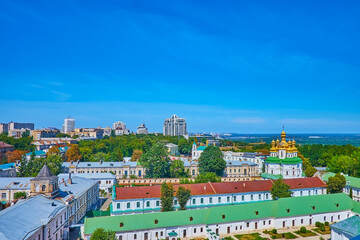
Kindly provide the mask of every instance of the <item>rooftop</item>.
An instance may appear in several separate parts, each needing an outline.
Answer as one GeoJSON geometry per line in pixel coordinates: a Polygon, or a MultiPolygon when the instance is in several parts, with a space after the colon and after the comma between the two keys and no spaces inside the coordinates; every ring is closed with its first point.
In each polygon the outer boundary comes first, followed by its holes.
{"type": "Polygon", "coordinates": [[[8,148],[13,147],[13,146],[4,142],[0,141],[0,148],[8,148]]]}
{"type": "Polygon", "coordinates": [[[12,189],[25,190],[29,190],[30,188],[30,180],[33,178],[31,177],[4,177],[0,178],[0,189],[12,189]]]}
{"type": "MultiPolygon", "coordinates": [[[[255,180],[253,181],[227,182],[215,183],[182,184],[178,185],[174,185],[174,190],[181,186],[191,190],[191,196],[200,195],[225,194],[230,193],[257,192],[261,192],[270,191],[273,184],[273,180],[255,180]]],[[[128,199],[153,198],[160,198],[161,194],[161,185],[156,185],[154,186],[124,187],[116,188],[116,195],[115,199],[119,200],[128,199]]],[[[320,179],[316,177],[312,177],[310,178],[284,179],[283,182],[290,185],[291,189],[323,188],[327,185],[320,179]]]]}
{"type": "Polygon", "coordinates": [[[36,196],[20,202],[0,212],[0,238],[5,239],[12,240],[25,239],[31,234],[38,230],[42,226],[46,224],[55,216],[60,212],[66,208],[65,205],[58,201],[49,199],[41,195],[36,196]]]}
{"type": "Polygon", "coordinates": [[[36,177],[31,180],[52,180],[57,179],[57,176],[54,176],[46,164],[44,164],[42,168],[36,177]]]}
{"type": "MultiPolygon", "coordinates": [[[[349,186],[355,188],[359,188],[360,190],[360,178],[353,177],[346,175],[344,175],[346,179],[346,180],[349,184],[349,186]]],[[[335,176],[335,173],[329,172],[325,174],[322,177],[323,180],[327,182],[329,178],[330,177],[335,176]]]]}
{"type": "Polygon", "coordinates": [[[88,167],[97,168],[102,168],[121,167],[127,166],[131,167],[135,167],[137,166],[137,162],[129,161],[130,158],[124,158],[125,162],[72,162],[74,163],[69,162],[65,162],[61,165],[64,167],[68,167],[73,166],[79,168],[90,168],[88,167]]]}
{"type": "Polygon", "coordinates": [[[353,210],[354,202],[346,194],[340,193],[338,194],[312,195],[314,196],[282,198],[275,201],[267,201],[234,205],[222,206],[204,209],[189,210],[183,211],[162,212],[139,214],[90,218],[85,218],[84,230],[85,234],[90,234],[94,232],[96,228],[100,227],[117,232],[156,228],[171,227],[201,224],[214,224],[226,222],[231,222],[255,219],[260,219],[272,217],[276,218],[333,212],[349,210],[353,210]],[[123,223],[121,228],[119,223],[123,223]]]}
{"type": "Polygon", "coordinates": [[[74,197],[77,198],[98,182],[98,181],[85,178],[81,177],[75,176],[71,178],[72,182],[70,185],[67,181],[69,174],[60,174],[59,177],[60,182],[59,185],[59,193],[55,198],[64,202],[67,202],[74,197]],[[64,178],[64,181],[62,181],[62,178],[64,178]]]}
{"type": "Polygon", "coordinates": [[[347,219],[336,223],[331,225],[331,229],[334,229],[345,233],[350,235],[351,237],[355,237],[360,235],[360,217],[358,216],[354,216],[352,217],[347,219]]]}
{"type": "Polygon", "coordinates": [[[15,163],[8,163],[6,164],[1,164],[0,167],[1,170],[5,170],[10,168],[14,168],[15,167],[15,163]]]}
{"type": "MultiPolygon", "coordinates": [[[[110,173],[75,173],[77,174],[72,173],[71,176],[74,177],[78,177],[90,179],[112,179],[116,178],[116,176],[110,173]]],[[[67,173],[63,173],[58,175],[59,180],[62,180],[60,179],[64,178],[64,180],[68,180],[69,176],[69,174],[67,173]]]]}

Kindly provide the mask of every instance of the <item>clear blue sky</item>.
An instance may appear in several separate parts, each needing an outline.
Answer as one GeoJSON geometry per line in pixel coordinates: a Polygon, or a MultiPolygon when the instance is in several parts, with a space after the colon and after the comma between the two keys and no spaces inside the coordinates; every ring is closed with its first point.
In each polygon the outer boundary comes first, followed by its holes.
{"type": "Polygon", "coordinates": [[[15,121],[35,122],[37,128],[50,126],[61,127],[64,117],[71,116],[75,118],[77,127],[109,126],[116,121],[123,121],[134,131],[140,123],[145,122],[150,131],[162,131],[163,120],[173,114],[186,118],[189,132],[211,132],[268,133],[280,132],[283,123],[289,133],[360,132],[360,1],[155,1],[0,1],[0,90],[0,122],[15,121]]]}

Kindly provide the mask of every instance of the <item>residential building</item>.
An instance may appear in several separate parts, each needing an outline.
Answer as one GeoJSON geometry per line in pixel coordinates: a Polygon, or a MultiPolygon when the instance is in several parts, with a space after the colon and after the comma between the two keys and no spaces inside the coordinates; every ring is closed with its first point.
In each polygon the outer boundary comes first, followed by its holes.
{"type": "Polygon", "coordinates": [[[137,127],[137,134],[148,134],[148,130],[144,123],[141,124],[141,125],[137,127]]]}
{"type": "Polygon", "coordinates": [[[34,123],[21,123],[15,122],[11,122],[9,123],[8,124],[8,129],[11,130],[21,129],[34,130],[34,123]]]}
{"type": "Polygon", "coordinates": [[[0,134],[6,132],[8,132],[8,124],[6,123],[0,123],[0,134]]]}
{"type": "Polygon", "coordinates": [[[63,133],[67,133],[66,134],[70,132],[74,132],[75,130],[75,119],[71,118],[65,118],[64,120],[63,129],[63,133]]]}
{"type": "Polygon", "coordinates": [[[42,140],[33,141],[32,144],[35,145],[37,151],[38,150],[45,150],[50,148],[54,146],[64,146],[70,144],[76,144],[78,141],[74,139],[65,137],[67,138],[42,138],[42,140]]]}
{"type": "Polygon", "coordinates": [[[4,142],[0,141],[0,158],[6,154],[6,153],[14,150],[14,147],[11,145],[4,142]]]}
{"type": "Polygon", "coordinates": [[[165,120],[163,126],[163,133],[164,135],[177,136],[183,136],[187,135],[187,126],[186,122],[184,118],[180,118],[176,115],[172,115],[170,118],[166,119],[165,120]]]}
{"type": "Polygon", "coordinates": [[[0,212],[0,239],[13,240],[25,239],[34,240],[42,240],[49,239],[53,240],[58,239],[68,239],[66,234],[67,230],[66,219],[67,218],[66,211],[66,206],[62,203],[56,200],[50,199],[42,195],[39,195],[28,199],[20,201],[16,204],[0,212]]]}
{"type": "Polygon", "coordinates": [[[186,211],[157,212],[145,214],[132,214],[117,216],[113,216],[94,218],[86,218],[82,232],[82,237],[89,240],[96,228],[104,228],[115,232],[117,239],[127,240],[134,239],[158,239],[160,238],[174,240],[178,238],[211,238],[212,234],[223,238],[226,234],[241,233],[257,230],[257,231],[314,225],[317,222],[334,222],[343,220],[360,213],[359,203],[352,200],[342,193],[337,194],[329,194],[309,196],[285,198],[281,198],[275,201],[263,201],[251,203],[238,204],[186,211]]]}
{"type": "Polygon", "coordinates": [[[225,161],[246,161],[254,163],[258,165],[258,174],[262,174],[261,173],[265,159],[268,156],[254,152],[237,152],[225,151],[227,152],[223,152],[223,157],[225,161]]]}
{"type": "Polygon", "coordinates": [[[169,155],[173,156],[177,156],[179,155],[178,146],[178,145],[171,143],[169,143],[164,146],[167,148],[169,155]]]}
{"type": "Polygon", "coordinates": [[[113,129],[115,133],[115,135],[124,135],[124,134],[126,135],[130,133],[129,129],[126,128],[126,124],[120,121],[113,123],[113,129]]]}
{"type": "Polygon", "coordinates": [[[76,136],[82,138],[88,138],[99,139],[103,138],[104,134],[104,130],[100,128],[77,128],[72,132],[68,132],[68,134],[72,137],[76,136]]]}
{"type": "MultiPolygon", "coordinates": [[[[110,173],[79,173],[75,174],[72,174],[73,177],[79,177],[89,179],[96,181],[98,181],[99,185],[99,189],[100,189],[108,193],[109,191],[110,193],[112,188],[116,182],[116,177],[114,174],[110,173]]],[[[63,173],[58,175],[59,179],[68,179],[69,174],[63,173]]]]}
{"type": "Polygon", "coordinates": [[[16,177],[16,167],[15,163],[8,163],[6,164],[1,164],[0,167],[0,177],[16,177]]]}
{"type": "Polygon", "coordinates": [[[136,162],[129,161],[127,158],[128,161],[118,162],[102,162],[104,161],[96,162],[64,162],[62,165],[62,172],[69,173],[113,173],[117,179],[124,178],[130,178],[131,174],[139,178],[143,178],[145,173],[145,169],[140,165],[136,162]]]}
{"type": "Polygon", "coordinates": [[[109,127],[104,128],[98,127],[98,129],[102,129],[103,131],[103,137],[106,136],[111,136],[112,129],[109,127]]]}
{"type": "Polygon", "coordinates": [[[10,203],[8,204],[13,204],[15,200],[14,195],[15,193],[20,192],[25,192],[28,198],[30,195],[30,183],[31,177],[1,177],[0,180],[0,184],[1,202],[10,203]]]}
{"type": "Polygon", "coordinates": [[[45,150],[34,150],[36,151],[30,152],[25,154],[25,156],[27,160],[30,160],[32,155],[34,155],[34,158],[46,158],[47,154],[46,156],[47,151],[45,150]]]}
{"type": "Polygon", "coordinates": [[[274,139],[271,143],[272,146],[270,150],[270,157],[265,158],[265,174],[261,177],[268,178],[273,176],[278,177],[282,176],[284,178],[297,178],[302,177],[302,160],[298,156],[298,151],[295,144],[296,144],[295,140],[291,141],[292,140],[286,141],[286,134],[284,129],[281,134],[281,141],[277,140],[275,143],[274,139]]]}
{"type": "Polygon", "coordinates": [[[22,137],[23,133],[27,133],[26,132],[31,130],[23,128],[21,129],[10,129],[8,132],[8,136],[11,137],[18,138],[22,137]]]}
{"type": "Polygon", "coordinates": [[[331,225],[331,240],[341,240],[360,239],[360,217],[357,215],[351,217],[331,225]]]}
{"type": "MultiPolygon", "coordinates": [[[[273,185],[273,180],[260,180],[256,181],[227,182],[213,183],[185,184],[174,185],[175,192],[181,186],[191,190],[191,197],[187,203],[187,209],[194,209],[212,207],[223,205],[231,205],[242,204],[247,202],[270,201],[272,197],[270,192],[273,185]]],[[[111,213],[112,215],[131,214],[137,213],[154,212],[161,210],[160,200],[161,194],[161,185],[154,186],[124,187],[113,188],[111,213]]],[[[311,178],[285,179],[284,182],[289,185],[292,192],[292,196],[295,197],[326,194],[326,184],[318,177],[311,178]]],[[[174,206],[177,210],[179,206],[176,196],[174,199],[174,206]]]]}
{"type": "Polygon", "coordinates": [[[36,130],[33,130],[31,131],[31,135],[35,141],[37,140],[41,140],[43,138],[52,138],[56,137],[57,134],[61,132],[60,131],[56,129],[40,129],[36,130]]]}
{"type": "MultiPolygon", "coordinates": [[[[353,177],[346,175],[344,175],[344,176],[346,180],[346,185],[344,189],[343,188],[343,192],[349,195],[350,193],[350,189],[352,189],[353,200],[360,202],[360,178],[353,177]]],[[[331,177],[335,176],[335,173],[329,172],[327,173],[325,173],[322,177],[322,179],[326,182],[328,181],[329,177],[331,177]]]]}

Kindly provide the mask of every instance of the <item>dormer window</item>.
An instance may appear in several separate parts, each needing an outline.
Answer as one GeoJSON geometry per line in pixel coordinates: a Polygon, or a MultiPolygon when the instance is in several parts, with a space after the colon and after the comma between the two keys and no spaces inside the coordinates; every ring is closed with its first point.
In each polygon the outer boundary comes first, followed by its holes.
{"type": "Polygon", "coordinates": [[[339,203],[336,203],[336,207],[339,207],[339,203]]]}
{"type": "Polygon", "coordinates": [[[158,224],[158,220],[157,219],[153,222],[156,224],[158,224]]]}
{"type": "Polygon", "coordinates": [[[193,221],[193,217],[190,217],[190,221],[193,221]]]}
{"type": "Polygon", "coordinates": [[[255,214],[258,215],[258,211],[255,211],[255,214]]]}
{"type": "Polygon", "coordinates": [[[315,210],[315,206],[312,206],[312,209],[315,210]]]}
{"type": "Polygon", "coordinates": [[[287,211],[288,214],[290,211],[290,209],[286,209],[287,211]]]}
{"type": "Polygon", "coordinates": [[[222,218],[223,219],[225,219],[225,215],[223,213],[222,218]]]}
{"type": "Polygon", "coordinates": [[[121,222],[120,225],[120,227],[123,227],[124,225],[125,224],[121,222]]]}

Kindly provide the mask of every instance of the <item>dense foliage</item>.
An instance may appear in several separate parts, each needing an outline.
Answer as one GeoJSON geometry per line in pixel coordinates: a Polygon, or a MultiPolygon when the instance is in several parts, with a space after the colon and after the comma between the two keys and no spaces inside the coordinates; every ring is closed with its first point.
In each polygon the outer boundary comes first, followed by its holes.
{"type": "Polygon", "coordinates": [[[103,228],[97,228],[91,236],[90,240],[116,240],[115,232],[108,230],[110,231],[107,231],[103,228]]]}
{"type": "Polygon", "coordinates": [[[56,175],[60,174],[63,161],[62,157],[59,155],[54,154],[46,158],[35,158],[35,154],[31,156],[30,160],[27,161],[25,157],[20,161],[20,165],[19,169],[18,176],[23,177],[33,177],[37,176],[37,175],[43,166],[45,164],[46,164],[54,175],[56,175]]]}
{"type": "Polygon", "coordinates": [[[15,192],[14,195],[14,199],[18,199],[22,197],[22,198],[26,198],[26,192],[15,192]]]}
{"type": "Polygon", "coordinates": [[[158,143],[153,146],[152,146],[150,150],[142,155],[139,160],[142,166],[146,168],[146,176],[149,178],[165,178],[170,176],[170,159],[167,152],[164,147],[163,143],[158,143]]]}
{"type": "Polygon", "coordinates": [[[217,147],[213,146],[209,146],[205,148],[205,149],[202,153],[199,159],[199,172],[203,174],[208,172],[212,172],[219,176],[223,175],[223,172],[226,166],[226,162],[223,158],[223,156],[221,150],[217,147]]]}
{"type": "Polygon", "coordinates": [[[160,196],[161,204],[161,211],[164,212],[171,211],[173,210],[173,206],[174,194],[173,185],[170,183],[166,183],[164,182],[161,187],[161,198],[160,196]]]}
{"type": "Polygon", "coordinates": [[[290,190],[290,186],[282,181],[281,177],[280,179],[276,180],[273,184],[272,188],[271,189],[272,198],[275,200],[279,198],[282,198],[291,197],[292,194],[290,190]]]}
{"type": "Polygon", "coordinates": [[[329,176],[328,183],[327,181],[328,186],[327,188],[329,193],[339,193],[343,192],[343,189],[346,185],[346,180],[344,176],[342,174],[338,173],[334,175],[336,176],[330,177],[329,176]]]}
{"type": "Polygon", "coordinates": [[[190,198],[191,197],[191,193],[190,189],[186,189],[186,188],[180,186],[177,191],[177,198],[180,206],[180,210],[186,210],[186,204],[187,202],[190,198]]]}
{"type": "Polygon", "coordinates": [[[31,151],[35,150],[35,146],[31,144],[32,140],[33,140],[32,137],[22,137],[17,139],[12,137],[8,137],[6,134],[2,133],[1,135],[0,133],[0,141],[2,141],[8,144],[13,145],[14,149],[14,150],[31,151]]]}

